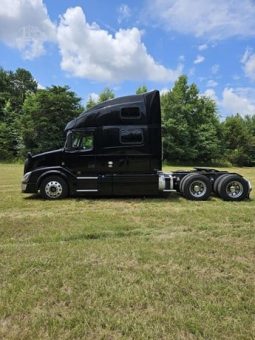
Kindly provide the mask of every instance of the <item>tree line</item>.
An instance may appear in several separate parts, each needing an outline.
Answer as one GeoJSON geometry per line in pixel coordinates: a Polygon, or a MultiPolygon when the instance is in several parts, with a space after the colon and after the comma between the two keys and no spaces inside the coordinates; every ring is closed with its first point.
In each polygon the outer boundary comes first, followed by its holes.
{"type": "MultiPolygon", "coordinates": [[[[255,115],[249,116],[242,112],[228,117],[223,121],[220,120],[216,104],[214,100],[200,94],[198,88],[195,84],[189,84],[186,76],[182,74],[170,90],[161,94],[162,127],[164,159],[168,162],[207,164],[229,162],[233,164],[250,166],[255,165],[255,115]]],[[[108,88],[104,89],[96,99],[90,96],[84,108],[80,99],[68,86],[52,86],[45,89],[39,89],[37,83],[30,72],[24,69],[18,68],[15,72],[0,69],[0,161],[24,158],[28,151],[35,153],[63,147],[65,138],[63,130],[67,122],[76,117],[83,111],[91,108],[96,104],[115,97],[114,92],[108,88]]],[[[136,94],[147,92],[147,88],[145,84],[137,89],[136,94]]]]}

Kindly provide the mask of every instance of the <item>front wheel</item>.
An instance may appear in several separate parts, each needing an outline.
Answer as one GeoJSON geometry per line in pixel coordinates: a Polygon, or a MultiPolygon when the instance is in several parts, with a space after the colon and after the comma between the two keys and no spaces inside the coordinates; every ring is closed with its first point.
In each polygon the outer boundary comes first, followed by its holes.
{"type": "Polygon", "coordinates": [[[53,200],[56,199],[61,199],[67,197],[68,193],[68,187],[65,181],[65,180],[58,176],[50,176],[45,178],[42,182],[40,186],[40,194],[42,198],[53,200]]]}
{"type": "Polygon", "coordinates": [[[210,195],[212,190],[212,186],[210,181],[206,176],[198,174],[191,174],[184,178],[182,185],[182,189],[181,191],[184,196],[185,197],[190,200],[196,200],[200,201],[208,199],[210,195]]]}

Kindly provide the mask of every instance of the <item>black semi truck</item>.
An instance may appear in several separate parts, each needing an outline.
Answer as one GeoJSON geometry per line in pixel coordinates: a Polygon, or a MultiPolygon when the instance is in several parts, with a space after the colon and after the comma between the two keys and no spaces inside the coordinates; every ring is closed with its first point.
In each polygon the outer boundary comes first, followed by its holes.
{"type": "Polygon", "coordinates": [[[23,193],[39,193],[45,199],[58,199],[70,196],[84,195],[89,196],[109,196],[113,195],[144,196],[166,194],[172,191],[177,191],[189,200],[206,200],[213,192],[224,200],[239,201],[249,198],[251,187],[250,182],[238,174],[207,168],[196,168],[191,171],[177,171],[166,173],[162,171],[161,113],[160,108],[160,96],[158,91],[152,91],[144,94],[121,97],[104,102],[83,113],[65,126],[66,142],[62,149],[42,153],[33,156],[30,152],[25,162],[22,189],[23,193]]]}

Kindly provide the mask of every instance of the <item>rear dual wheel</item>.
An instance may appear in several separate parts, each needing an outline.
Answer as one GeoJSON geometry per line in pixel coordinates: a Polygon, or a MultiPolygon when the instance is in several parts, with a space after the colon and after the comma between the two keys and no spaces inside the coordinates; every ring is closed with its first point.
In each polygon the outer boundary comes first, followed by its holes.
{"type": "Polygon", "coordinates": [[[191,173],[191,174],[186,175],[181,181],[180,186],[180,190],[184,197],[185,197],[190,200],[195,200],[200,201],[207,200],[211,194],[212,188],[210,180],[205,176],[203,175],[191,173]]]}
{"type": "Polygon", "coordinates": [[[219,188],[219,184],[222,179],[229,175],[230,174],[225,174],[227,173],[223,174],[216,179],[213,184],[213,188],[214,194],[215,192],[218,196],[219,194],[218,190],[219,188]]]}
{"type": "Polygon", "coordinates": [[[232,174],[225,174],[221,176],[214,182],[214,192],[220,196],[223,200],[230,201],[239,201],[243,200],[249,196],[249,185],[247,181],[242,177],[238,175],[232,174]]]}

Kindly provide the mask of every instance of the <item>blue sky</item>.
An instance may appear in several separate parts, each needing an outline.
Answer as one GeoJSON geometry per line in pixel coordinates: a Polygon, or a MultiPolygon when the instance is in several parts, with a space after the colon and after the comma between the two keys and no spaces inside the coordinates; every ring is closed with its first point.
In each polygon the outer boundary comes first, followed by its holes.
{"type": "Polygon", "coordinates": [[[238,112],[242,114],[255,114],[255,0],[238,0],[143,0],[139,1],[61,0],[1,0],[0,17],[0,66],[7,70],[14,70],[19,67],[24,67],[30,71],[42,87],[57,85],[68,85],[86,102],[90,94],[95,97],[106,86],[111,87],[117,96],[134,93],[138,86],[145,84],[150,89],[158,89],[163,92],[172,87],[174,82],[180,74],[187,74],[189,81],[197,84],[201,93],[216,99],[221,117],[238,112]]]}

